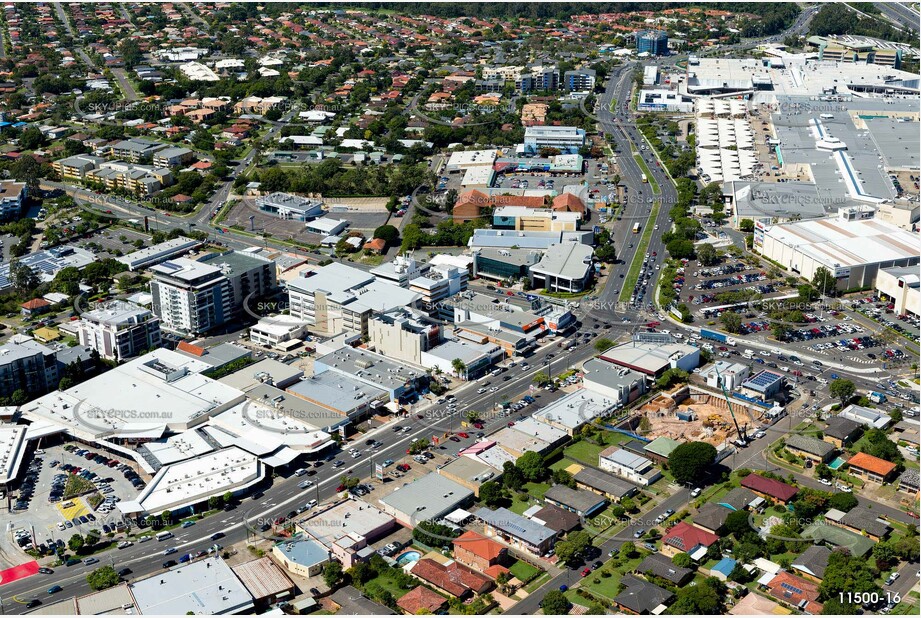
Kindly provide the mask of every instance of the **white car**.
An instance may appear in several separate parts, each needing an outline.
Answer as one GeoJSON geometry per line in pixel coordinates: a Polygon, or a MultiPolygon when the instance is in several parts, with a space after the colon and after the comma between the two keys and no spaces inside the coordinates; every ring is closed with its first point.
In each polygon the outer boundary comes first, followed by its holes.
{"type": "Polygon", "coordinates": [[[821,479],[818,479],[818,482],[826,486],[831,486],[832,484],[831,480],[819,478],[821,479]]]}

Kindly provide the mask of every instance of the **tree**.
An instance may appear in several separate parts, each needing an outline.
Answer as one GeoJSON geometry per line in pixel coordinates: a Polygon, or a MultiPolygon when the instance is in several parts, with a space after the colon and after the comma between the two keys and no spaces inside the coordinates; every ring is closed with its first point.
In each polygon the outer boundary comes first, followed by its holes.
{"type": "Polygon", "coordinates": [[[88,583],[91,589],[96,590],[102,590],[113,587],[120,582],[120,578],[115,570],[112,566],[105,566],[96,569],[89,573],[86,577],[88,583]]]}
{"type": "Polygon", "coordinates": [[[557,542],[554,549],[556,554],[560,561],[570,566],[577,564],[583,559],[583,555],[586,549],[591,546],[591,537],[586,531],[579,531],[571,533],[563,540],[557,542]]]}
{"type": "Polygon", "coordinates": [[[525,482],[524,476],[520,470],[515,464],[507,460],[503,465],[503,470],[502,481],[505,487],[512,491],[517,491],[521,489],[525,482]]]}
{"type": "Polygon", "coordinates": [[[553,471],[552,478],[554,483],[575,489],[576,485],[574,478],[568,471],[561,469],[553,471]]]}
{"type": "Polygon", "coordinates": [[[324,566],[323,573],[323,579],[325,584],[330,588],[336,588],[341,581],[342,580],[343,572],[342,564],[336,561],[330,561],[324,566]]]}
{"type": "Polygon", "coordinates": [[[33,150],[41,148],[45,141],[44,136],[39,128],[35,126],[29,126],[20,134],[19,141],[19,146],[21,150],[33,150]]]}
{"type": "Polygon", "coordinates": [[[571,604],[564,594],[558,590],[550,590],[544,597],[540,604],[544,614],[548,616],[554,615],[557,616],[567,615],[571,607],[571,604]]]}
{"type": "Polygon", "coordinates": [[[827,465],[823,463],[818,463],[815,468],[816,476],[821,479],[830,479],[833,475],[832,471],[827,465]]]}
{"type": "Polygon", "coordinates": [[[724,328],[731,333],[737,334],[741,331],[742,321],[742,316],[734,311],[725,311],[720,317],[720,321],[724,328]]]}
{"type": "Polygon", "coordinates": [[[535,374],[532,379],[532,383],[533,383],[539,386],[543,386],[550,381],[550,377],[546,372],[542,372],[542,371],[535,374]]]}
{"type": "Polygon", "coordinates": [[[497,481],[489,481],[480,485],[479,494],[479,499],[485,504],[492,507],[500,505],[505,499],[505,493],[503,488],[497,481]]]}
{"type": "Polygon", "coordinates": [[[832,396],[841,400],[842,406],[846,406],[856,391],[856,387],[852,381],[845,379],[839,378],[832,381],[829,387],[829,392],[832,396]]]}
{"type": "Polygon", "coordinates": [[[693,565],[693,560],[687,553],[681,552],[672,557],[672,561],[674,565],[683,568],[689,568],[693,565]]]}
{"type": "Polygon", "coordinates": [[[594,347],[597,352],[602,353],[610,349],[615,345],[613,341],[607,338],[601,338],[595,342],[594,347]]]}
{"type": "Polygon", "coordinates": [[[429,439],[421,438],[414,441],[410,444],[409,450],[410,454],[415,455],[420,453],[424,451],[429,448],[430,444],[429,439]]]}
{"type": "Polygon", "coordinates": [[[875,582],[877,572],[866,559],[849,555],[846,551],[835,550],[829,556],[823,580],[819,586],[820,599],[824,600],[840,598],[841,593],[879,593],[880,589],[875,582]]]}
{"type": "Polygon", "coordinates": [[[681,369],[675,368],[671,368],[667,370],[657,379],[656,384],[660,389],[666,389],[675,384],[678,384],[687,381],[689,374],[681,369]]]}
{"type": "Polygon", "coordinates": [[[858,500],[852,493],[840,492],[832,495],[828,503],[829,507],[836,509],[840,511],[847,512],[851,510],[858,505],[858,500]]]}
{"type": "Polygon", "coordinates": [[[751,219],[741,219],[739,223],[739,227],[740,231],[747,233],[753,233],[755,228],[755,222],[751,219]]]}
{"type": "Polygon", "coordinates": [[[860,445],[860,451],[881,459],[895,463],[900,464],[904,459],[899,450],[897,444],[890,440],[882,429],[873,428],[867,431],[860,445]]]}
{"type": "Polygon", "coordinates": [[[693,241],[676,238],[666,244],[666,248],[672,258],[679,259],[690,259],[694,257],[695,253],[693,241]]]}
{"type": "Polygon", "coordinates": [[[40,280],[38,276],[32,268],[18,260],[14,260],[10,263],[9,272],[10,280],[17,294],[24,295],[32,292],[40,284],[40,280]]]}
{"type": "Polygon", "coordinates": [[[68,541],[68,547],[71,551],[78,552],[82,549],[85,543],[84,537],[80,534],[73,534],[68,541]]]}
{"type": "Polygon", "coordinates": [[[547,470],[544,464],[543,455],[534,451],[528,451],[516,460],[515,466],[521,473],[525,480],[532,482],[537,482],[544,478],[547,470]]]}
{"type": "Polygon", "coordinates": [[[714,615],[723,613],[721,610],[724,585],[714,577],[708,577],[702,584],[695,586],[685,586],[678,589],[675,602],[666,612],[671,615],[681,614],[692,615],[714,615]]]}
{"type": "Polygon", "coordinates": [[[727,532],[732,535],[738,540],[741,540],[753,531],[749,521],[749,515],[747,511],[741,510],[730,513],[725,520],[724,526],[727,532]]]}
{"type": "Polygon", "coordinates": [[[451,361],[452,368],[457,376],[457,377],[461,377],[465,374],[466,370],[466,365],[460,358],[456,358],[451,361]]]}
{"type": "Polygon", "coordinates": [[[595,255],[601,262],[609,264],[616,262],[616,252],[615,247],[611,244],[605,244],[597,247],[595,251],[595,255]]]}
{"type": "Polygon", "coordinates": [[[668,459],[669,469],[677,482],[681,484],[699,483],[704,473],[714,461],[717,454],[716,449],[710,444],[703,442],[687,442],[680,445],[673,450],[668,459]]]}
{"type": "Polygon", "coordinates": [[[373,238],[378,239],[383,239],[387,244],[389,246],[395,245],[399,239],[399,232],[397,228],[391,225],[383,225],[376,228],[373,234],[373,238]]]}
{"type": "Polygon", "coordinates": [[[819,267],[815,272],[812,281],[813,286],[824,296],[833,296],[836,291],[837,282],[833,274],[826,267],[819,267]]]}
{"type": "Polygon", "coordinates": [[[710,266],[716,264],[719,259],[718,253],[714,247],[707,243],[705,243],[697,248],[697,258],[700,264],[704,266],[710,266]]]}

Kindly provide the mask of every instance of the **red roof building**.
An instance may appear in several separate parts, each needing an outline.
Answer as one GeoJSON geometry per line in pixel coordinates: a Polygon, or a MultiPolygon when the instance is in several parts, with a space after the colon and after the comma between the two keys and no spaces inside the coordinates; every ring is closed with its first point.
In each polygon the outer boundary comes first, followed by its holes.
{"type": "Polygon", "coordinates": [[[409,615],[418,615],[422,610],[426,614],[435,614],[444,608],[447,603],[447,599],[421,585],[404,595],[397,600],[397,605],[405,612],[409,615]]]}
{"type": "Polygon", "coordinates": [[[788,502],[798,493],[798,489],[780,481],[768,478],[755,474],[750,474],[742,480],[741,485],[764,497],[769,497],[784,503],[788,502]]]}
{"type": "Polygon", "coordinates": [[[897,466],[893,463],[871,455],[862,452],[856,454],[848,460],[847,464],[851,472],[874,482],[881,483],[885,481],[895,470],[897,466]]]}
{"type": "Polygon", "coordinates": [[[576,212],[581,214],[585,214],[585,205],[579,197],[570,193],[562,193],[554,198],[552,202],[552,209],[556,211],[569,212],[576,212]]]}
{"type": "Polygon", "coordinates": [[[681,521],[670,529],[666,531],[663,537],[664,546],[668,546],[676,550],[674,553],[686,553],[690,554],[697,548],[707,548],[719,541],[719,536],[694,526],[684,521],[681,521]]]}
{"type": "Polygon", "coordinates": [[[818,615],[822,613],[823,605],[817,601],[819,594],[818,584],[784,571],[780,571],[767,585],[769,593],[775,598],[785,604],[796,608],[809,614],[818,615]]]}
{"type": "Polygon", "coordinates": [[[508,555],[507,547],[474,531],[468,531],[453,541],[454,549],[454,556],[456,560],[479,571],[484,572],[491,566],[504,564],[508,555]]]}
{"type": "Polygon", "coordinates": [[[466,598],[474,594],[482,594],[486,592],[493,586],[493,582],[487,577],[463,565],[456,561],[443,565],[431,559],[423,558],[410,570],[411,574],[420,579],[427,582],[443,592],[461,599],[466,598]]]}
{"type": "Polygon", "coordinates": [[[27,314],[40,313],[49,309],[52,304],[48,301],[41,298],[37,298],[25,302],[20,305],[23,313],[27,314]]]}

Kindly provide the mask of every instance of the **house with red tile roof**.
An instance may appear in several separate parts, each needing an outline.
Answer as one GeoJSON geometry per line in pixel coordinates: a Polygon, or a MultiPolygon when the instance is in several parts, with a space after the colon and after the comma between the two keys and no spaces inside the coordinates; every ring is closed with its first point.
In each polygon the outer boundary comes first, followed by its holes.
{"type": "Polygon", "coordinates": [[[507,547],[474,531],[468,531],[453,541],[455,560],[479,571],[484,571],[494,565],[501,565],[506,563],[508,559],[508,551],[507,547]]]}
{"type": "Polygon", "coordinates": [[[690,524],[685,521],[681,521],[664,533],[663,540],[662,553],[668,556],[673,556],[679,553],[686,553],[696,560],[703,558],[710,546],[719,541],[719,536],[690,524]]]}
{"type": "Polygon", "coordinates": [[[751,490],[762,497],[769,498],[785,503],[789,502],[798,492],[797,488],[777,480],[768,478],[755,474],[750,474],[742,480],[741,486],[751,490]]]}
{"type": "Polygon", "coordinates": [[[849,471],[856,476],[861,477],[876,483],[882,483],[891,478],[897,466],[893,463],[871,455],[862,452],[856,454],[847,461],[849,471]]]}
{"type": "Polygon", "coordinates": [[[433,591],[421,585],[420,585],[404,595],[397,600],[397,604],[407,615],[417,615],[421,612],[425,614],[436,614],[443,610],[447,604],[448,600],[444,597],[433,591]]]}
{"type": "Polygon", "coordinates": [[[50,302],[42,298],[36,298],[20,304],[23,316],[29,316],[41,313],[47,311],[51,306],[50,302]]]}
{"type": "Polygon", "coordinates": [[[422,558],[411,568],[410,574],[430,584],[437,589],[460,599],[468,598],[474,595],[483,594],[493,587],[493,581],[484,575],[473,570],[456,561],[451,562],[445,565],[428,558],[422,558]]]}
{"type": "Polygon", "coordinates": [[[769,594],[782,603],[810,614],[817,615],[822,613],[823,605],[818,602],[819,594],[819,585],[790,573],[781,570],[767,585],[769,594]]]}
{"type": "Polygon", "coordinates": [[[562,193],[554,198],[551,206],[553,210],[565,212],[576,212],[581,214],[585,214],[585,206],[582,200],[576,195],[569,193],[562,193]]]}
{"type": "Polygon", "coordinates": [[[490,195],[474,189],[466,191],[460,194],[452,212],[452,216],[456,222],[463,222],[472,220],[480,217],[483,209],[501,206],[518,206],[532,208],[544,208],[544,198],[540,196],[498,195],[490,195]]]}

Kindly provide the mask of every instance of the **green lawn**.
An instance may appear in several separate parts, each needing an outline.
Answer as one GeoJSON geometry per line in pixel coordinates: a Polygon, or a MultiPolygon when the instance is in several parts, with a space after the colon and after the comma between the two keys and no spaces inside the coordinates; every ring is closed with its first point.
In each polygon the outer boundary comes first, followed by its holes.
{"type": "Polygon", "coordinates": [[[551,579],[550,574],[546,572],[532,581],[524,587],[524,590],[530,594],[534,592],[544,585],[547,581],[551,579]]]}
{"type": "Polygon", "coordinates": [[[533,506],[535,498],[538,501],[542,500],[545,493],[550,487],[548,483],[534,483],[528,482],[522,487],[521,492],[513,492],[511,497],[512,503],[509,510],[518,514],[523,514],[525,510],[533,506]],[[522,501],[518,499],[518,493],[526,492],[529,496],[529,501],[522,501]]]}
{"type": "Polygon", "coordinates": [[[84,494],[95,489],[95,487],[92,482],[78,475],[70,475],[66,482],[63,497],[66,500],[70,498],[84,494]]]}
{"type": "Polygon", "coordinates": [[[598,457],[599,453],[610,446],[624,443],[630,440],[630,437],[620,433],[609,431],[604,431],[604,445],[599,445],[595,444],[588,440],[581,440],[571,445],[563,451],[568,456],[588,464],[597,465],[598,457]]]}
{"type": "Polygon", "coordinates": [[[517,560],[509,569],[509,570],[513,576],[523,582],[528,582],[539,575],[542,571],[530,564],[520,560],[517,560]]]}
{"type": "Polygon", "coordinates": [[[620,302],[627,302],[632,294],[639,276],[639,272],[642,267],[646,251],[649,245],[654,227],[651,223],[655,221],[659,212],[660,204],[660,200],[655,200],[648,218],[639,243],[628,273],[624,281],[624,284],[619,298],[620,302]]]}
{"type": "Polygon", "coordinates": [[[617,595],[621,579],[624,574],[632,572],[642,561],[647,552],[640,552],[641,556],[628,560],[617,566],[613,566],[616,558],[610,559],[603,565],[601,569],[582,579],[581,586],[591,593],[603,598],[611,600],[617,595]],[[600,576],[600,571],[609,571],[613,576],[606,578],[600,576]],[[597,577],[598,583],[594,583],[597,577]]]}
{"type": "Polygon", "coordinates": [[[384,589],[390,592],[394,598],[398,599],[409,591],[398,586],[397,583],[386,574],[382,574],[368,582],[369,583],[364,585],[366,586],[372,582],[376,582],[378,584],[384,589]]]}

